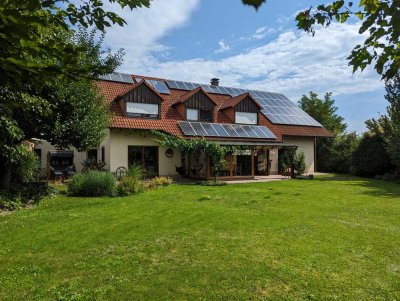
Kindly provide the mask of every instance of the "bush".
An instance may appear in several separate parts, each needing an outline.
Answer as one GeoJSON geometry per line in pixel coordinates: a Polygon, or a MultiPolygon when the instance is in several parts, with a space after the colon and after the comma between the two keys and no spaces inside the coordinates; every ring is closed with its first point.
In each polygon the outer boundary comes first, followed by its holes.
{"type": "Polygon", "coordinates": [[[111,173],[103,171],[94,171],[94,170],[86,173],[76,174],[72,178],[68,183],[68,194],[74,196],[111,196],[114,194],[116,186],[116,181],[114,177],[111,173]]]}
{"type": "Polygon", "coordinates": [[[152,184],[153,182],[154,187],[162,187],[169,186],[172,182],[172,178],[168,177],[156,177],[151,180],[152,184]]]}
{"type": "Polygon", "coordinates": [[[374,177],[377,175],[382,175],[390,172],[394,170],[394,167],[391,163],[390,157],[386,150],[386,145],[382,136],[378,135],[370,134],[365,134],[362,138],[358,146],[354,152],[352,159],[352,165],[353,171],[357,176],[374,177]]]}
{"type": "Polygon", "coordinates": [[[131,165],[129,168],[127,173],[127,177],[129,177],[136,181],[141,181],[144,179],[145,175],[145,171],[142,166],[138,165],[131,165]]]}
{"type": "Polygon", "coordinates": [[[306,165],[305,156],[304,152],[299,152],[301,153],[296,153],[293,164],[294,168],[298,175],[303,175],[306,169],[306,165]]]}
{"type": "Polygon", "coordinates": [[[134,177],[127,176],[122,179],[117,186],[117,190],[116,194],[120,196],[127,196],[131,194],[136,194],[141,193],[145,191],[147,187],[145,185],[142,181],[138,180],[134,177]]]}

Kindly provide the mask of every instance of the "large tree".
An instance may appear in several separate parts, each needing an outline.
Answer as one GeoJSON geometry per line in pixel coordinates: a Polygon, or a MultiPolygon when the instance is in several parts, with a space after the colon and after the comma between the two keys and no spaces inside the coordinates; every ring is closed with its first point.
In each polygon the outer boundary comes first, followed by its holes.
{"type": "MultiPolygon", "coordinates": [[[[61,76],[49,82],[33,85],[23,85],[18,89],[2,86],[0,92],[0,187],[7,188],[12,178],[12,172],[25,156],[25,150],[22,142],[32,138],[43,139],[59,147],[66,148],[73,146],[80,150],[84,150],[90,147],[98,145],[104,137],[110,118],[108,106],[89,78],[81,77],[74,79],[61,76]]],[[[81,49],[77,61],[81,64],[88,64],[112,71],[121,63],[121,51],[114,54],[101,50],[102,38],[95,40],[95,30],[87,34],[82,28],[73,36],[64,35],[76,47],[81,49]]]]}
{"type": "MultiPolygon", "coordinates": [[[[362,70],[372,63],[378,74],[382,75],[382,79],[390,79],[396,76],[397,71],[400,67],[400,0],[362,0],[358,1],[358,7],[355,6],[353,1],[336,0],[328,4],[322,4],[315,7],[311,7],[298,13],[296,19],[298,28],[310,33],[315,34],[315,25],[328,26],[334,21],[343,23],[355,20],[361,20],[359,31],[360,35],[366,33],[367,37],[362,45],[357,45],[348,57],[349,65],[353,66],[353,71],[362,70]]],[[[254,6],[256,9],[267,0],[242,0],[243,3],[254,6]]]]}
{"type": "Polygon", "coordinates": [[[306,112],[320,123],[335,136],[332,138],[327,138],[321,137],[316,139],[317,167],[318,171],[330,172],[349,173],[351,168],[352,153],[358,144],[358,136],[354,133],[346,133],[347,126],[344,122],[343,118],[336,113],[338,109],[335,105],[335,100],[331,98],[332,93],[326,93],[323,99],[319,97],[316,93],[310,91],[309,96],[303,95],[298,105],[306,112]]]}

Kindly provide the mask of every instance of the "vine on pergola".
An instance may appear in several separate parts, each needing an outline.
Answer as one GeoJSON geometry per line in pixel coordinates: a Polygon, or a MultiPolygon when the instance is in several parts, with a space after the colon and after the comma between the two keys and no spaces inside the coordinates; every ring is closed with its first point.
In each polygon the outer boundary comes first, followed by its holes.
{"type": "Polygon", "coordinates": [[[214,164],[216,175],[226,163],[225,159],[226,155],[236,153],[240,153],[247,150],[251,149],[253,147],[246,145],[222,145],[215,142],[204,139],[204,137],[200,138],[190,139],[184,139],[176,137],[172,135],[157,131],[152,131],[152,134],[159,138],[155,140],[162,146],[168,148],[172,148],[178,150],[182,155],[187,156],[192,155],[199,156],[202,151],[209,157],[211,158],[214,164]]]}

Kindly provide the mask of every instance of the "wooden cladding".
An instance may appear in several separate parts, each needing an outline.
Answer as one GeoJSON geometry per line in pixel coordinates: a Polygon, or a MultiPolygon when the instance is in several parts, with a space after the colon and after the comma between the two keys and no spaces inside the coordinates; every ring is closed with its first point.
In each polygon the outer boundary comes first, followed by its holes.
{"type": "Polygon", "coordinates": [[[236,112],[242,112],[257,113],[261,110],[259,108],[250,97],[247,97],[244,99],[235,106],[234,108],[236,112]]]}
{"type": "Polygon", "coordinates": [[[125,95],[124,98],[126,102],[146,103],[149,104],[160,104],[162,100],[157,94],[148,87],[143,84],[139,86],[136,89],[132,90],[125,95]]]}
{"type": "Polygon", "coordinates": [[[207,110],[213,110],[215,105],[214,104],[204,92],[200,91],[193,95],[188,99],[185,102],[185,107],[188,108],[193,108],[207,110]]]}

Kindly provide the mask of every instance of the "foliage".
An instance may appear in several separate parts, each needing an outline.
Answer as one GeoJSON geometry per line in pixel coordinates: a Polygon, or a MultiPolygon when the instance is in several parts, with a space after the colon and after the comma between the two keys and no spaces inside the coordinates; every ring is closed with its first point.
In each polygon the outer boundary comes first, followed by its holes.
{"type": "Polygon", "coordinates": [[[103,171],[88,171],[90,172],[77,174],[73,176],[68,183],[68,194],[72,196],[112,196],[115,190],[116,185],[116,181],[114,177],[111,173],[103,171]]]}
{"type": "Polygon", "coordinates": [[[289,169],[290,168],[293,173],[294,169],[294,164],[296,153],[296,148],[294,147],[285,147],[281,149],[280,149],[278,153],[278,169],[280,173],[281,174],[285,174],[288,168],[289,169]]]}
{"type": "Polygon", "coordinates": [[[366,121],[366,125],[371,135],[381,136],[387,152],[396,170],[395,175],[400,175],[400,72],[394,78],[385,82],[386,93],[385,98],[389,103],[386,114],[377,119],[371,119],[366,121]]]}
{"type": "Polygon", "coordinates": [[[322,143],[321,147],[321,151],[317,153],[318,171],[325,172],[332,172],[348,174],[352,173],[352,163],[353,153],[357,147],[359,142],[359,138],[355,132],[346,133],[336,136],[335,138],[322,143]]]}
{"type": "Polygon", "coordinates": [[[105,164],[102,162],[96,162],[98,161],[94,158],[89,158],[85,160],[84,160],[82,164],[82,172],[88,172],[86,171],[94,170],[105,171],[105,164]]]}
{"type": "Polygon", "coordinates": [[[132,194],[136,194],[144,192],[146,189],[146,187],[143,181],[137,180],[136,178],[129,176],[125,176],[117,185],[116,194],[119,196],[127,196],[132,194]]]}
{"type": "Polygon", "coordinates": [[[152,179],[151,178],[152,185],[155,187],[165,187],[170,185],[171,183],[172,185],[172,178],[168,177],[156,177],[152,179]]]}
{"type": "Polygon", "coordinates": [[[390,158],[385,148],[385,143],[382,135],[376,135],[368,133],[365,133],[361,139],[359,144],[353,153],[352,160],[352,170],[354,174],[361,176],[369,177],[373,177],[377,175],[382,175],[393,170],[393,166],[391,162],[390,158]]]}
{"type": "MultiPolygon", "coordinates": [[[[0,86],[0,178],[7,179],[5,175],[11,168],[14,161],[18,161],[23,155],[20,146],[22,141],[32,138],[38,138],[43,139],[60,148],[66,148],[73,146],[80,150],[84,150],[92,146],[98,145],[105,135],[110,118],[109,108],[95,86],[88,79],[73,80],[57,78],[49,85],[44,84],[40,86],[36,85],[26,85],[18,89],[14,89],[0,86]]],[[[113,67],[118,63],[119,56],[113,56],[110,60],[102,61],[99,51],[100,42],[95,42],[91,33],[86,36],[81,32],[75,40],[78,45],[86,45],[83,49],[92,49],[81,53],[80,60],[90,61],[97,64],[107,64],[113,61],[113,67]]],[[[5,180],[0,186],[7,187],[5,180]]]]}
{"type": "Polygon", "coordinates": [[[168,148],[172,148],[177,150],[183,155],[191,155],[195,154],[199,155],[202,150],[212,159],[217,174],[220,169],[225,165],[225,157],[227,154],[231,154],[235,152],[240,152],[249,149],[249,146],[231,145],[221,145],[217,143],[208,141],[203,138],[199,139],[181,139],[171,135],[156,131],[152,131],[152,135],[153,134],[158,137],[157,142],[162,146],[168,148]]]}
{"type": "Polygon", "coordinates": [[[131,177],[132,178],[137,181],[140,181],[144,179],[145,177],[145,172],[144,168],[140,165],[130,165],[128,169],[127,176],[131,177]]]}
{"type": "Polygon", "coordinates": [[[295,156],[294,157],[293,165],[294,169],[295,170],[297,175],[303,175],[306,169],[306,163],[305,156],[304,152],[297,152],[295,156]]]}
{"type": "Polygon", "coordinates": [[[336,113],[338,109],[335,105],[335,100],[331,98],[332,93],[327,93],[324,95],[324,99],[319,98],[317,93],[310,91],[309,96],[303,95],[299,102],[299,107],[306,112],[321,124],[329,131],[335,135],[341,134],[345,131],[347,126],[344,122],[344,118],[336,113]]]}
{"type": "Polygon", "coordinates": [[[361,25],[359,31],[360,34],[369,33],[363,45],[357,45],[348,57],[349,65],[353,66],[353,71],[359,70],[363,70],[373,62],[377,73],[381,75],[383,79],[390,79],[395,76],[400,66],[400,26],[400,12],[399,8],[400,4],[399,0],[389,0],[385,1],[369,0],[360,0],[358,9],[353,10],[353,1],[336,0],[329,4],[325,5],[324,4],[318,5],[316,9],[312,7],[297,14],[296,19],[298,28],[302,29],[315,35],[315,25],[329,26],[332,21],[344,23],[348,21],[354,16],[361,20],[361,25]]]}
{"type": "MultiPolygon", "coordinates": [[[[71,25],[96,28],[102,30],[115,24],[124,25],[124,20],[114,12],[105,10],[103,5],[105,1],[100,0],[92,1],[79,0],[75,1],[45,0],[34,0],[24,1],[2,0],[0,7],[0,86],[19,87],[23,86],[27,83],[31,85],[41,85],[51,82],[61,75],[74,79],[88,76],[94,78],[111,70],[105,65],[81,64],[80,57],[83,47],[76,47],[73,42],[64,37],[74,31],[71,25]]],[[[128,6],[132,9],[136,7],[149,7],[151,0],[110,0],[122,7],[128,6]]]]}

